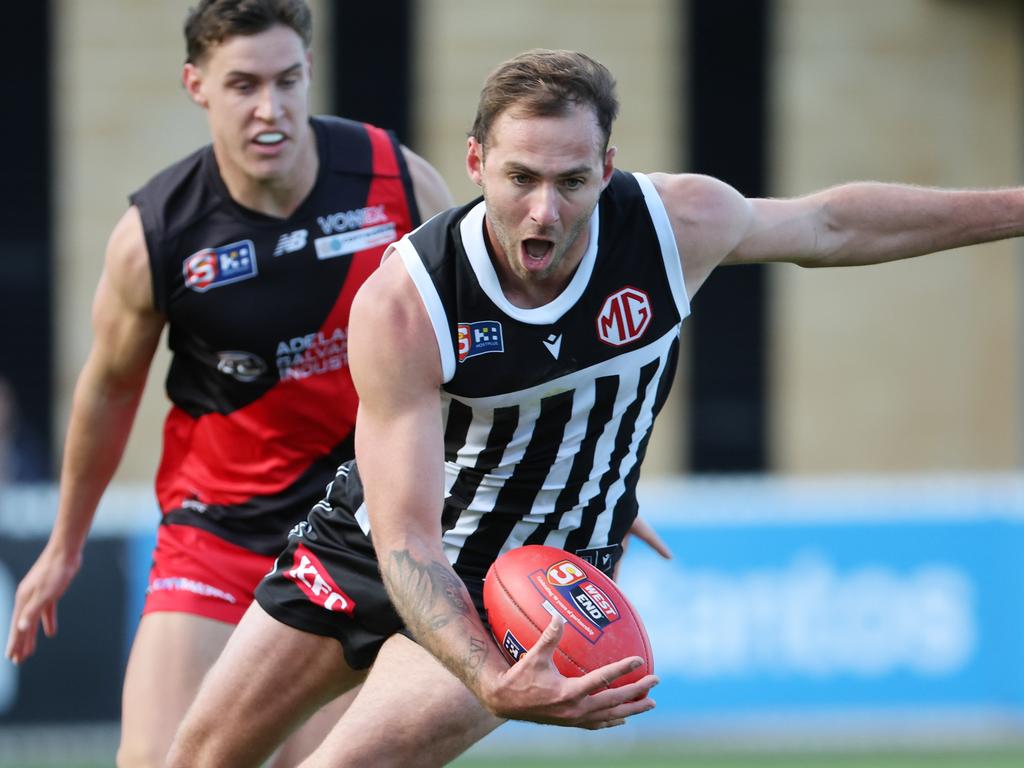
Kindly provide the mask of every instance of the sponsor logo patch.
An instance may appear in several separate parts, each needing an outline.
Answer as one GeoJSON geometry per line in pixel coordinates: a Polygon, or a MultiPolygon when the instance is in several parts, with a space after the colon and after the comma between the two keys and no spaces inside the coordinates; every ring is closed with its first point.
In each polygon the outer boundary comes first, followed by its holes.
{"type": "Polygon", "coordinates": [[[241,382],[246,383],[253,382],[266,372],[268,367],[262,358],[250,353],[242,351],[223,351],[218,353],[217,370],[236,379],[241,382]]]}
{"type": "Polygon", "coordinates": [[[598,334],[602,341],[613,346],[621,346],[640,338],[647,329],[652,318],[652,310],[649,297],[644,291],[631,287],[626,287],[607,297],[599,313],[596,321],[598,334]]]}
{"type": "Polygon", "coordinates": [[[503,649],[513,663],[517,662],[526,651],[526,648],[517,639],[510,630],[506,630],[502,644],[503,649]]]}
{"type": "Polygon", "coordinates": [[[601,547],[589,548],[576,550],[575,554],[585,561],[595,566],[608,576],[612,575],[614,565],[621,553],[622,548],[621,545],[609,545],[601,547]]]}
{"type": "Polygon", "coordinates": [[[304,335],[279,341],[276,350],[276,362],[279,378],[283,381],[290,379],[300,380],[341,370],[347,366],[347,332],[340,327],[332,330],[325,329],[304,335]]]}
{"type": "Polygon", "coordinates": [[[294,557],[294,567],[285,572],[285,576],[295,582],[311,601],[329,611],[344,613],[351,616],[355,608],[355,603],[334,583],[326,569],[313,553],[300,543],[296,547],[294,557]]]}
{"type": "Polygon", "coordinates": [[[556,334],[552,333],[542,341],[545,346],[553,357],[557,360],[559,356],[561,343],[562,343],[562,338],[561,334],[556,334]]]}
{"type": "Polygon", "coordinates": [[[351,254],[372,248],[390,244],[398,237],[395,223],[387,223],[340,234],[335,234],[317,238],[314,242],[315,249],[318,259],[324,260],[351,254]]]}
{"type": "Polygon", "coordinates": [[[571,591],[572,599],[595,624],[602,628],[618,618],[618,612],[614,605],[604,592],[590,581],[574,587],[571,591]]]}
{"type": "Polygon", "coordinates": [[[458,361],[462,362],[471,357],[489,353],[504,352],[501,322],[495,321],[479,321],[471,323],[459,323],[457,327],[458,337],[458,361]]]}
{"type": "Polygon", "coordinates": [[[186,287],[201,293],[222,286],[251,278],[257,276],[257,266],[254,247],[251,240],[245,240],[214,248],[209,248],[201,250],[188,257],[183,264],[183,273],[186,287]]]}
{"type": "Polygon", "coordinates": [[[317,216],[317,222],[323,234],[327,235],[339,232],[343,232],[354,229],[366,228],[387,222],[388,218],[384,203],[372,206],[365,207],[342,212],[337,212],[324,216],[317,216]]]}
{"type": "Polygon", "coordinates": [[[569,586],[587,578],[585,572],[573,563],[568,561],[562,561],[548,568],[546,575],[548,583],[559,586],[569,586]]]}
{"type": "Polygon", "coordinates": [[[606,627],[621,617],[618,609],[606,594],[599,588],[574,564],[564,561],[543,570],[537,570],[530,575],[530,581],[545,600],[545,608],[553,615],[559,616],[591,643],[597,642],[606,627]]]}
{"type": "Polygon", "coordinates": [[[181,503],[181,508],[193,511],[202,514],[206,514],[208,507],[208,505],[197,498],[184,498],[181,503]]]}
{"type": "Polygon", "coordinates": [[[285,254],[292,253],[301,249],[307,244],[308,238],[308,232],[305,228],[281,235],[276,245],[273,256],[277,257],[285,254]]]}
{"type": "Polygon", "coordinates": [[[208,584],[184,577],[167,577],[154,579],[147,588],[147,593],[152,593],[164,591],[182,591],[187,592],[205,597],[209,597],[233,604],[237,602],[235,596],[208,584]]]}

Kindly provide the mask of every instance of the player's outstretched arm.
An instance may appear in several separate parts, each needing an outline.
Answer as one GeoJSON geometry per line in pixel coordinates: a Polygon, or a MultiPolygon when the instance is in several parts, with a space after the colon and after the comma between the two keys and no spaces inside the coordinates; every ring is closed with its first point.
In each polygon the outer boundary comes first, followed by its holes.
{"type": "Polygon", "coordinates": [[[398,257],[392,255],[365,284],[353,304],[349,333],[350,367],[361,398],[356,433],[356,451],[381,572],[392,602],[417,640],[468,686],[487,708],[498,716],[589,728],[606,727],[654,706],[645,694],[656,681],[652,675],[635,685],[604,691],[608,684],[641,660],[629,659],[603,668],[583,678],[567,679],[558,673],[552,661],[554,637],[530,653],[530,662],[510,668],[480,619],[466,589],[449,564],[442,547],[443,449],[439,393],[441,382],[440,357],[426,312],[398,257]]]}
{"type": "Polygon", "coordinates": [[[1024,234],[1024,189],[982,190],[952,190],[873,182],[852,182],[793,199],[746,199],[726,183],[709,177],[692,174],[653,174],[651,178],[666,205],[680,251],[690,297],[718,264],[788,262],[807,267],[852,266],[882,263],[1024,234]]]}
{"type": "Polygon", "coordinates": [[[64,450],[58,511],[55,524],[44,550],[17,587],[6,654],[14,662],[19,664],[34,653],[40,621],[47,636],[53,636],[57,630],[57,604],[80,567],[84,543],[100,498],[118,464],[133,421],[149,366],[165,320],[154,310],[148,258],[138,211],[131,207],[116,226],[108,244],[104,268],[93,302],[93,345],[76,384],[64,450]]]}

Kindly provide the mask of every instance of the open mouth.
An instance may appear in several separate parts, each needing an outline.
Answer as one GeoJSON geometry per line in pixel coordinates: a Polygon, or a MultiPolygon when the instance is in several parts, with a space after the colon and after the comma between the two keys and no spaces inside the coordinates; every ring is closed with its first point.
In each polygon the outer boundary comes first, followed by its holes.
{"type": "Polygon", "coordinates": [[[528,259],[539,262],[545,260],[552,252],[555,245],[552,241],[535,238],[528,238],[523,241],[523,251],[528,259]]]}
{"type": "Polygon", "coordinates": [[[282,132],[274,131],[269,131],[258,134],[254,139],[255,143],[262,146],[275,146],[284,142],[285,136],[282,132]]]}

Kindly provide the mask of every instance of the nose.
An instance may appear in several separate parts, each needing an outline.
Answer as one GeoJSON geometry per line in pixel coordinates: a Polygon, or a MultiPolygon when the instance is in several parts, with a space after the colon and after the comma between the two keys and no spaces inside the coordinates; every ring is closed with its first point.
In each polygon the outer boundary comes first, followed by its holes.
{"type": "Polygon", "coordinates": [[[261,89],[256,108],[255,115],[257,119],[267,122],[274,122],[280,115],[281,105],[281,101],[278,94],[273,86],[268,86],[261,89]]]}
{"type": "Polygon", "coordinates": [[[549,226],[557,223],[560,217],[558,207],[558,194],[554,184],[539,184],[535,191],[531,206],[530,215],[532,220],[542,226],[549,226]]]}

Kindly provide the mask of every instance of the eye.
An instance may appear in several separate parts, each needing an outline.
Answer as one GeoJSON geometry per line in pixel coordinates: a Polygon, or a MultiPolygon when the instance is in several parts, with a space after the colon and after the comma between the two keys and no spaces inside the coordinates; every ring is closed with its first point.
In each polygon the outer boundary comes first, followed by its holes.
{"type": "Polygon", "coordinates": [[[243,95],[251,93],[254,87],[252,83],[248,81],[236,81],[232,83],[229,83],[228,87],[232,90],[243,95]]]}
{"type": "Polygon", "coordinates": [[[281,88],[291,88],[296,86],[299,82],[300,78],[297,76],[290,76],[282,79],[280,82],[281,88]]]}
{"type": "Polygon", "coordinates": [[[577,190],[583,187],[585,183],[585,180],[581,178],[571,178],[564,180],[563,185],[571,191],[577,190]]]}
{"type": "Polygon", "coordinates": [[[510,178],[513,184],[520,186],[524,186],[530,183],[531,179],[528,175],[520,173],[511,174],[510,178]]]}

